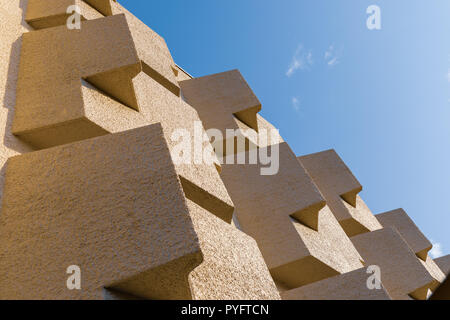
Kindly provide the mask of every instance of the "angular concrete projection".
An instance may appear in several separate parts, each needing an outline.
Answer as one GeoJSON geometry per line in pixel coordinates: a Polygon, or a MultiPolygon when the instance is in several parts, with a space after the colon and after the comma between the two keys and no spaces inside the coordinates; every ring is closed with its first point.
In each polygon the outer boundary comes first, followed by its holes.
{"type": "Polygon", "coordinates": [[[189,80],[193,78],[190,74],[180,67],[181,66],[176,65],[176,74],[177,80],[178,82],[186,80],[189,80]]]}
{"type": "Polygon", "coordinates": [[[134,109],[138,109],[137,102],[132,80],[140,71],[141,67],[124,14],[105,18],[82,22],[82,30],[72,31],[63,26],[25,33],[23,39],[17,93],[17,101],[13,126],[13,134],[39,148],[44,148],[80,140],[108,133],[87,119],[81,87],[84,79],[115,99],[134,109]]]}
{"type": "MultiPolygon", "coordinates": [[[[269,133],[273,130],[277,130],[273,124],[268,121],[258,113],[257,116],[257,124],[258,132],[241,121],[234,116],[234,121],[235,119],[237,125],[242,131],[244,138],[248,140],[248,145],[245,146],[245,150],[251,150],[256,147],[260,147],[261,148],[280,143],[285,142],[279,133],[276,135],[271,136],[270,133],[268,136],[264,136],[265,132],[269,133]]],[[[177,80],[180,82],[183,81],[193,79],[193,77],[180,67],[176,66],[178,70],[177,80]]],[[[237,147],[235,151],[236,152],[240,149],[237,147]]],[[[226,144],[223,149],[226,150],[226,144]]]]}
{"type": "Polygon", "coordinates": [[[113,2],[111,3],[113,14],[125,14],[127,18],[139,57],[142,61],[143,71],[157,81],[168,90],[177,96],[180,96],[180,88],[176,77],[178,72],[176,65],[173,60],[171,53],[164,39],[137,18],[117,2],[113,2]]]}
{"type": "MultiPolygon", "coordinates": [[[[28,0],[27,8],[25,18],[26,22],[35,29],[41,29],[59,26],[66,25],[69,17],[73,15],[74,11],[67,13],[69,7],[76,6],[80,9],[80,16],[81,20],[90,20],[104,17],[101,13],[87,3],[89,1],[77,0],[28,0]]],[[[90,2],[96,2],[95,0],[90,2]]]]}
{"type": "Polygon", "coordinates": [[[103,299],[103,288],[110,288],[143,298],[154,299],[191,299],[187,275],[203,261],[200,246],[192,221],[192,210],[188,206],[160,125],[156,125],[14,157],[8,161],[2,212],[0,218],[0,274],[7,275],[0,278],[0,299],[103,299]],[[67,290],[66,283],[68,276],[66,270],[71,264],[81,267],[82,290],[67,290]]]}
{"type": "MultiPolygon", "coordinates": [[[[206,130],[211,129],[217,129],[221,131],[223,138],[223,154],[228,155],[246,150],[228,150],[231,148],[226,148],[227,130],[236,130],[248,128],[258,131],[258,125],[257,114],[261,109],[261,104],[251,89],[238,70],[234,70],[226,72],[179,82],[183,95],[187,102],[195,108],[204,124],[206,130]]],[[[220,140],[214,143],[220,143],[220,140]]]]}
{"type": "Polygon", "coordinates": [[[450,273],[450,255],[449,255],[435,259],[434,260],[435,262],[445,275],[449,275],[450,273]]]}
{"type": "Polygon", "coordinates": [[[136,94],[140,107],[140,112],[135,112],[102,94],[85,83],[82,88],[87,118],[107,132],[115,133],[154,123],[162,123],[165,137],[174,156],[178,158],[175,164],[187,196],[192,200],[214,214],[226,221],[231,222],[234,206],[214,164],[217,160],[214,155],[210,144],[207,139],[201,141],[206,134],[197,113],[193,108],[161,86],[155,80],[144,73],[140,73],[133,81],[136,90],[136,94]],[[211,157],[214,163],[203,162],[201,158],[196,160],[198,156],[203,157],[202,150],[198,151],[195,146],[203,146],[203,151],[210,150],[211,157]],[[179,145],[184,141],[189,150],[179,149],[179,145]],[[184,133],[185,137],[178,137],[178,133],[184,133]],[[188,157],[183,159],[183,155],[188,157]]]}
{"type": "Polygon", "coordinates": [[[280,155],[279,173],[271,176],[262,176],[260,170],[263,165],[223,165],[221,176],[237,210],[236,215],[242,230],[251,236],[256,240],[273,277],[282,288],[292,289],[319,280],[357,269],[362,267],[361,258],[327,207],[324,200],[311,180],[287,144],[283,143],[279,145],[280,155]]]}
{"type": "Polygon", "coordinates": [[[433,291],[445,280],[446,276],[436,263],[431,257],[427,256],[427,258],[424,262],[422,259],[418,259],[433,278],[434,280],[432,287],[429,290],[433,291]]]}
{"type": "Polygon", "coordinates": [[[428,260],[427,259],[429,250],[431,250],[432,246],[431,242],[427,239],[403,209],[399,209],[376,215],[377,220],[381,223],[383,227],[392,227],[397,229],[400,234],[408,244],[411,249],[415,252],[418,257],[424,261],[428,260]]]}
{"type": "Polygon", "coordinates": [[[178,70],[164,39],[157,34],[128,11],[115,1],[109,0],[30,0],[27,11],[26,21],[36,29],[40,29],[64,25],[66,25],[68,19],[71,14],[67,14],[67,8],[72,5],[76,5],[81,9],[81,20],[90,20],[99,18],[105,16],[125,14],[138,52],[139,57],[142,61],[143,71],[156,80],[175,95],[179,96],[180,90],[177,79],[178,70]]]}
{"type": "Polygon", "coordinates": [[[117,0],[83,0],[87,3],[93,7],[105,16],[108,16],[113,15],[113,9],[112,4],[117,2],[117,0]]]}
{"type": "Polygon", "coordinates": [[[361,184],[357,180],[342,160],[333,149],[322,152],[304,156],[298,158],[321,192],[326,200],[328,205],[339,222],[349,237],[363,233],[376,230],[383,228],[358,195],[362,188],[361,184]]]}
{"type": "Polygon", "coordinates": [[[21,153],[32,151],[33,148],[13,135],[11,131],[12,121],[16,99],[16,89],[19,66],[21,42],[21,36],[23,32],[27,32],[31,28],[22,20],[23,14],[19,7],[19,1],[4,0],[0,0],[0,83],[0,122],[2,130],[0,130],[0,197],[3,190],[4,171],[3,168],[8,158],[21,153]]]}
{"type": "Polygon", "coordinates": [[[379,230],[359,235],[351,238],[354,245],[365,261],[366,266],[374,265],[380,266],[382,283],[392,298],[396,300],[407,300],[411,298],[423,300],[427,299],[428,291],[433,290],[436,286],[435,280],[426,269],[399,233],[394,228],[386,228],[379,230]]]}
{"type": "Polygon", "coordinates": [[[367,282],[370,276],[367,272],[367,268],[362,268],[357,270],[337,276],[319,281],[308,285],[285,292],[281,294],[283,300],[392,300],[382,284],[380,289],[368,289],[367,282]]]}
{"type": "Polygon", "coordinates": [[[194,227],[197,232],[204,257],[204,262],[192,272],[189,276],[193,298],[197,300],[279,300],[280,296],[256,243],[255,240],[188,200],[188,206],[192,215],[194,227]]]}
{"type": "Polygon", "coordinates": [[[404,212],[379,215],[381,225],[358,194],[363,188],[335,152],[329,151],[297,158],[272,124],[258,114],[262,105],[238,70],[234,70],[195,79],[175,63],[165,40],[114,0],[0,0],[0,125],[0,195],[3,199],[0,214],[0,299],[272,299],[302,299],[423,299],[441,283],[433,298],[447,298],[445,276],[450,270],[450,256],[433,260],[427,254],[430,244],[404,212]],[[363,265],[380,265],[384,290],[368,290],[365,284],[369,277],[363,265]],[[67,289],[68,266],[81,266],[81,291],[67,289]],[[66,10],[75,4],[81,11],[81,30],[69,30],[66,24],[74,16],[66,10]],[[255,153],[265,164],[231,165],[229,160],[254,160],[255,153]],[[355,236],[359,253],[348,236],[355,236]]]}

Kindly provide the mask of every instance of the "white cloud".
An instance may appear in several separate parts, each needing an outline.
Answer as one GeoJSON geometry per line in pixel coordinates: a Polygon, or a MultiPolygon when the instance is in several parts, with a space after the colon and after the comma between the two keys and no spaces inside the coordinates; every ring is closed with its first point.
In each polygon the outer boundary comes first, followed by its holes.
{"type": "Polygon", "coordinates": [[[291,77],[297,70],[304,70],[313,65],[313,56],[311,51],[308,51],[303,48],[303,45],[300,44],[297,48],[297,49],[294,55],[287,71],[286,74],[287,77],[291,77]]]}
{"type": "Polygon", "coordinates": [[[292,100],[292,105],[293,109],[297,112],[299,112],[300,108],[300,102],[298,98],[297,97],[293,97],[292,100]]]}
{"type": "Polygon", "coordinates": [[[432,259],[438,258],[443,256],[443,251],[441,243],[436,242],[436,244],[432,239],[431,241],[433,245],[433,248],[431,249],[429,253],[432,259]]]}
{"type": "Polygon", "coordinates": [[[342,50],[335,50],[337,49],[333,46],[335,45],[330,45],[330,46],[326,51],[324,55],[325,62],[326,62],[328,66],[332,67],[336,65],[340,62],[342,50]]]}
{"type": "Polygon", "coordinates": [[[448,69],[447,76],[446,76],[449,83],[450,81],[450,69],[448,69]]]}

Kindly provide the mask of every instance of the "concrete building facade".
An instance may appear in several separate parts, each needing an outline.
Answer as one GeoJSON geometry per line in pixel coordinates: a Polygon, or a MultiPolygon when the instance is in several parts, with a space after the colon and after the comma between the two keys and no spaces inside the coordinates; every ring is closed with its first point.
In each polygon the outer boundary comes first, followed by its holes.
{"type": "Polygon", "coordinates": [[[450,269],[449,256],[433,261],[428,252],[433,246],[402,209],[374,216],[359,194],[363,187],[334,150],[297,157],[272,125],[259,114],[262,105],[238,69],[194,79],[175,63],[165,40],[114,0],[0,0],[0,119],[2,139],[0,145],[0,299],[166,299],[229,300],[402,299],[427,299],[444,281],[450,269]],[[80,18],[79,28],[68,28],[74,18],[80,18]]]}

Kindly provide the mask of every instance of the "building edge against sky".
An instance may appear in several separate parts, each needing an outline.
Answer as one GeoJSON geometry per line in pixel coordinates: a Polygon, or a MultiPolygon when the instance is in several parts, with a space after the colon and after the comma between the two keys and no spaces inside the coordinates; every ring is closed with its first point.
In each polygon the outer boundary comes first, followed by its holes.
{"type": "Polygon", "coordinates": [[[431,244],[402,209],[374,216],[359,194],[363,187],[334,150],[298,157],[280,135],[268,141],[260,139],[263,132],[275,128],[259,114],[263,106],[237,69],[194,79],[176,65],[164,40],[114,0],[44,0],[12,1],[0,0],[1,41],[0,90],[3,96],[0,120],[4,129],[0,151],[2,163],[0,230],[0,299],[281,299],[425,299],[444,281],[449,269],[447,257],[434,261],[428,254],[431,244]],[[179,163],[173,159],[173,133],[181,128],[194,135],[194,124],[201,121],[203,134],[210,131],[242,130],[245,150],[225,149],[228,155],[275,148],[279,153],[279,171],[272,175],[261,175],[261,164],[179,163]],[[67,7],[78,4],[82,17],[81,30],[68,30],[67,7]],[[74,266],[79,268],[83,285],[80,290],[69,290],[67,269],[74,266]],[[368,285],[371,275],[375,287],[368,285]],[[377,267],[382,280],[376,278],[377,267]]]}

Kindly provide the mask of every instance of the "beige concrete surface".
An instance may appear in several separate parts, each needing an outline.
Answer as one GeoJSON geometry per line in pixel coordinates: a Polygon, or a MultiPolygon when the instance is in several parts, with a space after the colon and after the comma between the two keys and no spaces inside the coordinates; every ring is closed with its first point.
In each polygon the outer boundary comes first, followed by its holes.
{"type": "Polygon", "coordinates": [[[180,90],[177,77],[178,70],[164,39],[147,26],[117,2],[110,0],[28,0],[29,2],[26,19],[33,28],[40,29],[64,25],[66,25],[69,14],[67,14],[67,8],[72,5],[76,5],[80,8],[82,20],[90,20],[106,16],[123,14],[125,15],[131,31],[139,57],[142,61],[143,71],[156,80],[174,94],[179,96],[180,90]]]}
{"type": "Polygon", "coordinates": [[[241,121],[253,129],[257,130],[257,122],[256,115],[261,109],[261,104],[241,74],[238,70],[233,70],[226,72],[187,80],[180,83],[185,99],[198,111],[205,124],[205,128],[230,129],[234,129],[234,124],[232,116],[234,115],[241,121]]]}
{"type": "Polygon", "coordinates": [[[132,34],[139,57],[142,61],[143,71],[157,81],[168,90],[177,96],[180,96],[180,88],[176,77],[178,70],[167,45],[164,39],[132,14],[117,2],[111,2],[111,6],[113,14],[125,14],[132,34]]]}
{"type": "Polygon", "coordinates": [[[450,273],[450,255],[448,255],[435,259],[434,260],[435,262],[443,272],[445,275],[449,275],[450,273]]]}
{"type": "Polygon", "coordinates": [[[293,288],[362,267],[361,258],[331,213],[317,189],[287,144],[283,143],[279,145],[280,151],[280,170],[277,175],[267,176],[261,176],[260,171],[261,165],[223,165],[221,176],[236,207],[236,216],[242,230],[251,236],[256,240],[274,279],[278,282],[280,287],[293,288]]]}
{"type": "Polygon", "coordinates": [[[113,6],[112,6],[114,2],[117,2],[117,0],[83,0],[87,3],[93,7],[105,16],[113,15],[113,6]]]}
{"type": "Polygon", "coordinates": [[[21,36],[23,32],[27,32],[30,28],[23,19],[23,3],[18,1],[4,0],[0,0],[0,129],[0,198],[3,192],[3,184],[5,171],[4,166],[9,157],[26,152],[32,151],[33,147],[22,141],[12,134],[11,130],[16,100],[16,88],[19,68],[21,45],[21,36]]]}
{"type": "Polygon", "coordinates": [[[427,256],[426,260],[418,259],[433,278],[434,280],[431,290],[434,291],[439,285],[445,281],[446,275],[440,268],[433,259],[429,256],[427,256]]]}
{"type": "Polygon", "coordinates": [[[399,209],[376,215],[377,220],[385,227],[395,227],[408,244],[411,249],[415,252],[418,257],[424,261],[426,261],[428,257],[428,253],[432,246],[431,242],[429,241],[403,209],[399,209]]]}
{"type": "Polygon", "coordinates": [[[198,236],[205,261],[193,271],[189,276],[193,298],[200,300],[279,300],[280,296],[262,256],[254,239],[221,220],[189,200],[188,206],[192,215],[193,224],[198,236]]]}
{"type": "MultiPolygon", "coordinates": [[[[218,129],[222,134],[223,140],[216,140],[216,144],[222,143],[223,155],[227,155],[248,150],[248,146],[244,149],[227,147],[227,140],[234,140],[234,137],[227,137],[227,130],[252,129],[258,132],[258,122],[257,115],[261,108],[261,104],[241,74],[238,70],[233,70],[227,72],[181,81],[180,85],[184,99],[197,110],[206,130],[211,129],[218,129]]],[[[246,140],[251,139],[243,133],[240,134],[246,140]]]]}
{"type": "Polygon", "coordinates": [[[66,25],[69,17],[74,13],[67,13],[69,6],[78,6],[82,20],[90,20],[103,17],[103,15],[83,0],[28,0],[27,10],[25,17],[26,22],[35,29],[41,29],[64,25],[66,25]]]}
{"type": "Polygon", "coordinates": [[[183,180],[182,180],[189,198],[226,221],[230,222],[234,210],[232,202],[219,175],[215,165],[201,162],[194,163],[195,145],[202,145],[206,148],[212,148],[208,142],[203,142],[195,139],[195,124],[199,122],[200,136],[204,132],[199,117],[195,110],[181,99],[168,91],[152,78],[141,72],[133,81],[136,91],[137,99],[140,106],[140,112],[136,112],[122,105],[100,93],[94,88],[85,83],[82,89],[85,105],[85,111],[88,119],[107,132],[119,132],[154,123],[162,123],[165,136],[171,150],[178,154],[176,147],[181,140],[172,140],[173,134],[180,129],[186,132],[191,141],[187,143],[191,148],[191,161],[185,163],[176,164],[176,168],[183,180]]]}
{"type": "Polygon", "coordinates": [[[141,70],[141,65],[124,15],[118,15],[84,22],[80,31],[69,30],[64,26],[29,32],[23,35],[15,114],[13,125],[13,133],[39,148],[49,147],[107,133],[85,118],[81,88],[82,78],[103,92],[131,108],[139,110],[132,80],[141,70]],[[113,51],[114,55],[105,54],[113,51]]]}
{"type": "Polygon", "coordinates": [[[8,274],[7,278],[0,281],[0,299],[103,299],[106,287],[124,294],[149,299],[184,299],[192,297],[196,299],[279,299],[279,294],[254,240],[186,198],[174,167],[161,124],[151,126],[32,153],[9,160],[4,207],[0,220],[1,255],[11,257],[0,261],[0,273],[8,274]],[[63,280],[65,267],[74,264],[80,266],[83,271],[83,290],[79,292],[68,291],[63,280]],[[204,262],[192,272],[193,266],[202,260],[200,252],[204,252],[204,262]],[[51,277],[40,279],[32,274],[55,274],[51,277]],[[33,196],[36,189],[41,191],[39,199],[33,196]],[[186,278],[189,273],[190,286],[186,286],[186,278]],[[34,182],[34,187],[27,184],[28,179],[34,182]],[[24,197],[14,197],[17,191],[24,197]],[[25,290],[15,291],[14,286],[25,290]],[[25,264],[28,268],[16,268],[25,264]],[[43,288],[33,292],[32,288],[43,288]],[[15,219],[19,215],[25,219],[15,219]]]}
{"type": "Polygon", "coordinates": [[[429,291],[436,287],[435,279],[430,274],[417,257],[396,229],[389,227],[383,229],[359,235],[351,238],[353,243],[365,262],[366,266],[373,265],[379,266],[381,270],[381,279],[384,286],[391,297],[396,300],[407,300],[411,298],[422,300],[426,299],[429,291]]]}
{"type": "Polygon", "coordinates": [[[370,275],[367,272],[367,268],[362,268],[350,272],[326,279],[298,288],[285,292],[281,294],[283,300],[392,300],[382,284],[380,289],[369,289],[367,285],[367,281],[370,275]]]}
{"type": "Polygon", "coordinates": [[[369,293],[363,282],[369,276],[363,267],[378,262],[382,268],[383,283],[393,299],[423,299],[442,282],[450,267],[448,256],[434,260],[427,255],[429,244],[411,220],[403,213],[393,220],[379,216],[383,224],[395,226],[398,230],[384,229],[358,194],[363,188],[334,150],[297,158],[278,132],[266,139],[267,130],[273,131],[275,126],[258,114],[262,105],[238,70],[195,79],[174,62],[166,41],[114,0],[0,0],[0,138],[0,194],[3,200],[0,215],[0,299],[233,299],[280,299],[280,295],[286,299],[389,299],[384,290],[369,293]],[[271,177],[260,174],[267,165],[220,165],[221,156],[257,150],[263,152],[280,147],[280,172],[271,177]],[[82,291],[68,290],[66,268],[78,264],[82,272],[82,291]],[[80,6],[82,19],[82,30],[68,30],[66,26],[69,5],[80,6]],[[205,129],[238,130],[237,137],[211,143],[205,129]],[[245,145],[227,149],[227,143],[242,139],[245,145]]]}
{"type": "Polygon", "coordinates": [[[334,150],[329,150],[322,152],[299,157],[299,160],[320,190],[336,218],[350,237],[359,234],[383,228],[357,194],[363,189],[361,185],[357,180],[342,160],[334,150]]]}
{"type": "Polygon", "coordinates": [[[0,216],[0,278],[0,299],[103,299],[103,288],[114,288],[139,297],[154,299],[170,298],[185,299],[191,297],[188,282],[188,275],[202,260],[200,245],[192,221],[191,214],[160,125],[156,125],[14,157],[8,161],[2,212],[0,216]],[[66,268],[77,264],[82,270],[82,290],[69,291],[66,286],[66,268]]]}

